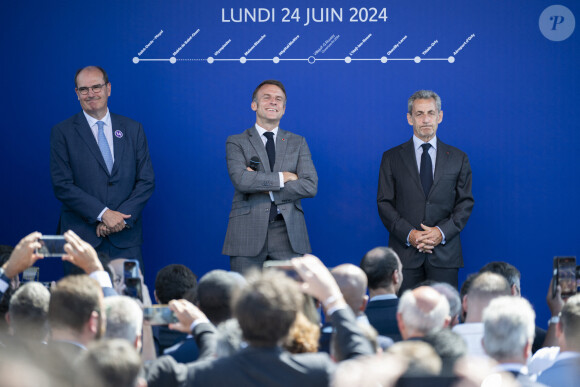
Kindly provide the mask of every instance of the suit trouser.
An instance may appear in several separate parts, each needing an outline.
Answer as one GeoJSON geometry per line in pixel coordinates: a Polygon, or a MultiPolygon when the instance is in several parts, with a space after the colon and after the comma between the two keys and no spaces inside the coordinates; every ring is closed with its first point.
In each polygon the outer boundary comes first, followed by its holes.
{"type": "Polygon", "coordinates": [[[236,272],[243,273],[252,268],[261,269],[265,260],[287,260],[301,255],[293,251],[289,238],[285,221],[283,219],[269,222],[266,239],[263,247],[258,255],[253,257],[243,256],[230,256],[230,262],[231,270],[236,272]]]}
{"type": "Polygon", "coordinates": [[[428,258],[424,261],[423,265],[417,268],[405,269],[404,264],[403,265],[403,282],[398,294],[401,295],[405,290],[414,288],[418,285],[425,281],[443,282],[448,283],[457,289],[458,285],[458,268],[446,268],[436,267],[431,264],[428,258]]]}

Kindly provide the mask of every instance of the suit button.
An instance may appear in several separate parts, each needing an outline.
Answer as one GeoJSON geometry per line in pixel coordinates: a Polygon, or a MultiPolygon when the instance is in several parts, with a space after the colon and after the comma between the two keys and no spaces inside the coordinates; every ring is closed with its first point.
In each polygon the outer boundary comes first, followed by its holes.
{"type": "Polygon", "coordinates": [[[108,186],[113,186],[114,183],[110,182],[109,181],[108,186]]]}

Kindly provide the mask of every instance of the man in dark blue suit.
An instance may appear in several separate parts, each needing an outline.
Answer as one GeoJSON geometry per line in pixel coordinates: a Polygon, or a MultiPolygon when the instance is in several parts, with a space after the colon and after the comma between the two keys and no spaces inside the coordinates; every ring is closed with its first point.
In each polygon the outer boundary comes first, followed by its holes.
{"type": "Polygon", "coordinates": [[[401,341],[401,335],[397,323],[396,317],[399,300],[396,294],[399,290],[403,280],[402,265],[398,256],[393,249],[386,247],[377,247],[366,253],[361,261],[360,266],[367,276],[368,282],[369,295],[370,299],[367,305],[365,312],[370,323],[377,331],[381,335],[389,337],[395,341],[401,341]]]}
{"type": "Polygon", "coordinates": [[[59,225],[59,233],[71,229],[100,252],[106,253],[112,258],[129,258],[141,260],[142,227],[141,212],[154,190],[154,175],[146,138],[141,124],[128,118],[111,113],[106,105],[111,92],[111,85],[105,72],[101,67],[89,66],[78,71],[75,77],[76,93],[83,111],[54,126],[51,135],[51,154],[50,159],[51,175],[55,196],[63,203],[59,225]]]}

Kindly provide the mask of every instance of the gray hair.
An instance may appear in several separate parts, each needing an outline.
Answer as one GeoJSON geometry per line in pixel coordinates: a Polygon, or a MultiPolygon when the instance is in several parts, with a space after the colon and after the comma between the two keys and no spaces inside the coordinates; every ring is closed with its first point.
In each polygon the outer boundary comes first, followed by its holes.
{"type": "Polygon", "coordinates": [[[423,311],[417,304],[417,300],[412,290],[406,290],[403,294],[399,302],[398,309],[406,328],[415,333],[420,333],[426,335],[444,327],[445,321],[449,314],[449,304],[446,298],[440,294],[440,299],[436,306],[428,312],[423,311]]]}
{"type": "Polygon", "coordinates": [[[135,300],[127,296],[113,296],[104,298],[104,304],[107,321],[105,335],[106,338],[119,338],[128,340],[132,345],[141,333],[143,320],[143,313],[141,308],[135,300]]]}
{"type": "Polygon", "coordinates": [[[232,318],[218,324],[217,331],[216,354],[217,358],[228,357],[236,353],[246,345],[243,340],[242,336],[242,332],[237,320],[232,318]]]}
{"type": "Polygon", "coordinates": [[[434,99],[436,105],[437,111],[441,111],[441,100],[439,96],[434,91],[428,90],[419,90],[414,93],[408,100],[408,113],[412,115],[413,104],[415,100],[420,99],[434,99]]]}
{"type": "Polygon", "coordinates": [[[493,299],[483,313],[484,332],[483,343],[486,353],[491,357],[497,360],[507,359],[516,356],[521,356],[523,350],[525,346],[533,341],[535,330],[535,313],[530,304],[526,299],[518,297],[508,296],[504,296],[493,299]]]}
{"type": "Polygon", "coordinates": [[[440,293],[447,298],[449,304],[450,310],[449,316],[453,319],[460,314],[462,306],[458,290],[450,284],[441,282],[442,283],[436,283],[431,286],[440,293]]]}
{"type": "Polygon", "coordinates": [[[45,286],[38,282],[29,282],[17,289],[10,299],[9,310],[11,321],[10,325],[16,335],[25,338],[30,338],[34,340],[41,340],[45,338],[48,332],[47,323],[49,303],[50,301],[50,293],[45,286]]]}

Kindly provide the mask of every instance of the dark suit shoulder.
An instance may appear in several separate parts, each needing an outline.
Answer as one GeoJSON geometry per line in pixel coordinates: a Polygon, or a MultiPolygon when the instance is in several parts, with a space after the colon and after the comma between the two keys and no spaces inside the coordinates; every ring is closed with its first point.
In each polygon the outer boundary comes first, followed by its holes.
{"type": "Polygon", "coordinates": [[[448,152],[453,153],[460,156],[465,157],[467,156],[465,152],[464,152],[458,148],[444,143],[443,143],[438,137],[437,142],[438,147],[441,147],[442,150],[448,152]]]}
{"type": "Polygon", "coordinates": [[[383,153],[383,157],[392,157],[393,154],[397,154],[402,150],[408,147],[409,146],[413,146],[412,143],[413,145],[412,137],[411,140],[405,142],[394,147],[389,149],[383,153]]]}
{"type": "Polygon", "coordinates": [[[378,309],[396,307],[398,306],[399,301],[398,297],[393,299],[377,300],[368,302],[367,306],[367,310],[370,309],[378,309]]]}

